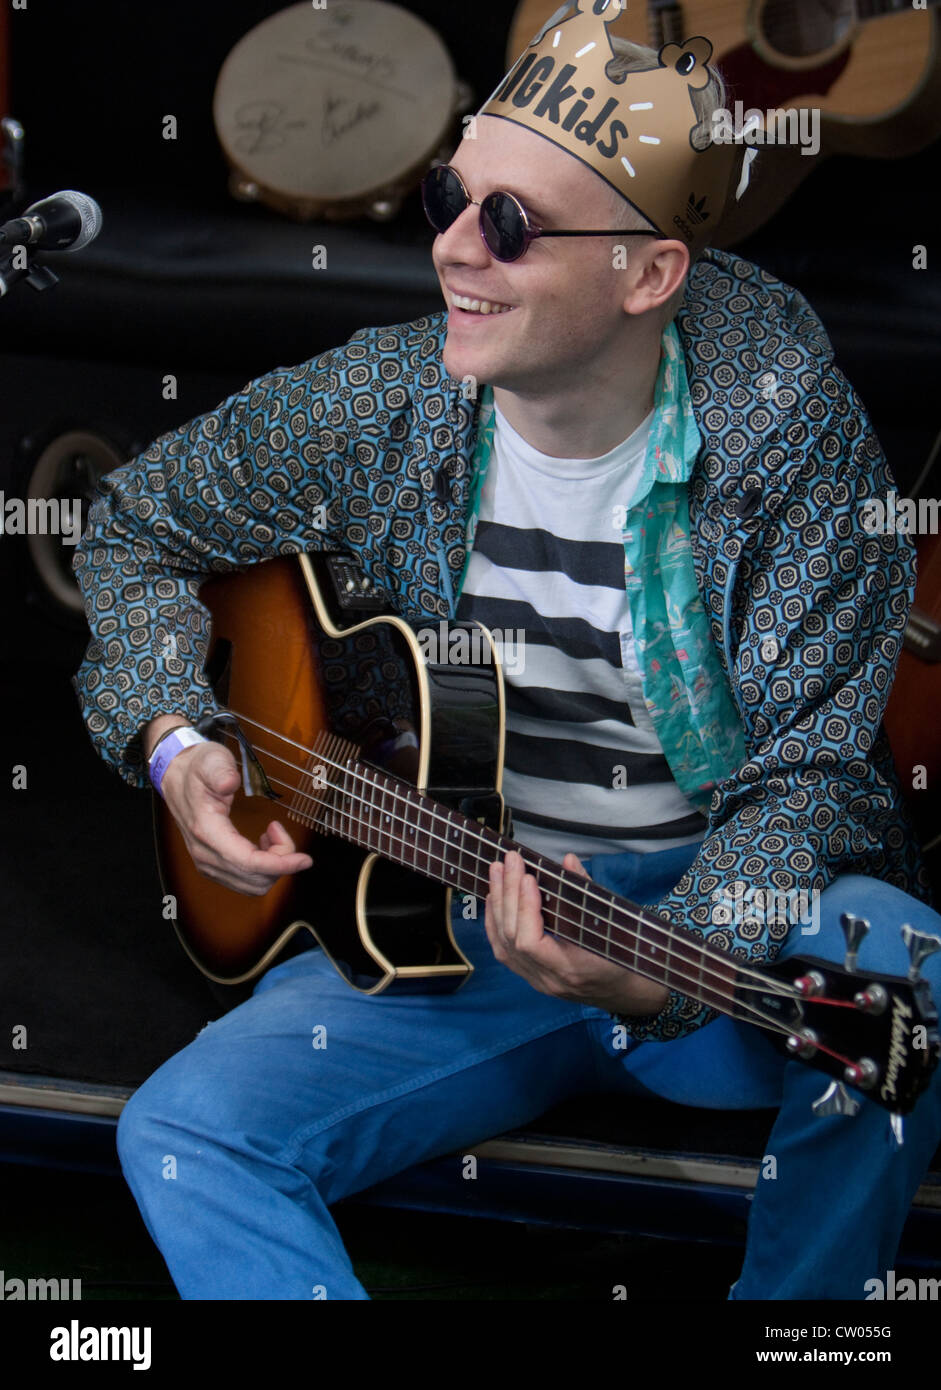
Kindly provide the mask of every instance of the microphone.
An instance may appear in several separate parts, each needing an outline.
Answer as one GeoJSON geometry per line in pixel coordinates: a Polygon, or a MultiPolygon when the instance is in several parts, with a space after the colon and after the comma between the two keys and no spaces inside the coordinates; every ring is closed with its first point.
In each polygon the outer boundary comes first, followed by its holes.
{"type": "Polygon", "coordinates": [[[65,190],[52,195],[32,205],[20,216],[0,226],[0,245],[29,245],[39,249],[51,251],[79,251],[97,237],[103,224],[102,212],[97,202],[87,195],[73,190],[65,190]]]}

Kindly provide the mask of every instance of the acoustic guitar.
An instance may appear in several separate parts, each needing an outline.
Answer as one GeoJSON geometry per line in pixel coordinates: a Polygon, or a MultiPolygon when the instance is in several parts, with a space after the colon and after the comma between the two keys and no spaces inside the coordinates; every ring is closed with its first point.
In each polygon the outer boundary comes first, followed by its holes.
{"type": "MultiPolygon", "coordinates": [[[[820,110],[820,152],[816,158],[783,144],[761,146],[746,197],[728,211],[714,244],[727,247],[751,234],[779,209],[823,156],[834,154],[884,158],[913,154],[941,135],[941,24],[937,0],[916,9],[909,0],[632,0],[610,26],[612,35],[655,48],[701,34],[713,42],[713,58],[727,84],[729,110],[740,100],[745,110],[820,110]]],[[[506,50],[510,65],[560,7],[555,0],[522,0],[516,11],[506,50]]]]}
{"type": "Polygon", "coordinates": [[[443,622],[419,628],[386,611],[350,558],[335,553],[277,559],[202,585],[199,596],[212,615],[213,634],[205,671],[225,709],[217,732],[243,761],[243,785],[230,812],[235,826],[255,843],[274,815],[290,825],[296,845],[315,859],[313,870],[283,878],[262,898],[243,896],[201,877],[163,800],[154,796],[158,862],[174,925],[187,952],[209,979],[230,984],[257,977],[302,930],[311,933],[348,984],[364,992],[454,990],[472,971],[451,930],[451,894],[471,903],[487,895],[489,864],[516,848],[539,883],[547,927],[558,936],[762,1030],[800,1061],[851,1084],[899,1116],[912,1108],[940,1057],[937,1017],[926,981],[918,977],[917,962],[937,945],[934,938],[903,928],[914,962],[909,978],[855,973],[855,955],[866,921],[846,915],[848,954],[845,969],[811,957],[791,957],[761,970],[731,959],[686,930],[509,839],[501,794],[504,700],[498,649],[480,624],[443,622]]]}

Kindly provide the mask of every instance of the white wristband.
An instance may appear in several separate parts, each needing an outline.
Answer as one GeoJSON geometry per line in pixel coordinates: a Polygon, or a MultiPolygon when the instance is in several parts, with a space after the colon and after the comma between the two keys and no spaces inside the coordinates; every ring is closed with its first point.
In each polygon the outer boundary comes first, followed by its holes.
{"type": "Polygon", "coordinates": [[[194,728],[183,726],[174,730],[159,740],[148,761],[148,768],[151,781],[155,789],[162,795],[161,786],[164,775],[169,764],[177,755],[185,749],[196,744],[209,741],[194,728]]]}

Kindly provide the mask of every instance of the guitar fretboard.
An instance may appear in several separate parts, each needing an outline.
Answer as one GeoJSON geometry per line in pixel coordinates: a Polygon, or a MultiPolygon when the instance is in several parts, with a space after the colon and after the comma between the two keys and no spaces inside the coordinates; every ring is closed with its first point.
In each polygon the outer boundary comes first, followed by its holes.
{"type": "Polygon", "coordinates": [[[687,931],[475,821],[461,812],[443,805],[345,751],[341,741],[331,737],[316,751],[329,775],[309,798],[311,809],[304,816],[317,827],[465,894],[484,899],[489,891],[489,866],[512,851],[519,852],[541,891],[545,924],[555,935],[732,1016],[753,1018],[753,1008],[739,1008],[736,995],[737,966],[687,931]]]}

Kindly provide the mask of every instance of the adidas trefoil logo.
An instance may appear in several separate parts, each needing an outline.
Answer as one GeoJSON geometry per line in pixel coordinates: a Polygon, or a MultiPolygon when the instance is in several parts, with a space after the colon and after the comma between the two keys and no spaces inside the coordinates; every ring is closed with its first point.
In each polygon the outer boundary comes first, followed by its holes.
{"type": "Polygon", "coordinates": [[[686,212],[689,221],[694,224],[700,224],[710,218],[710,213],[704,210],[706,200],[705,196],[696,201],[695,193],[691,192],[687,201],[686,212]]]}

